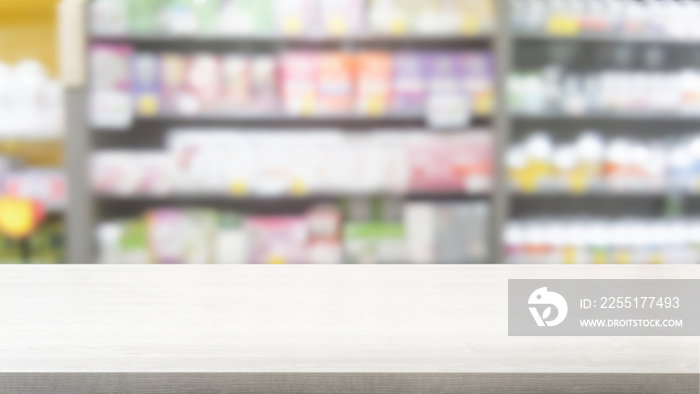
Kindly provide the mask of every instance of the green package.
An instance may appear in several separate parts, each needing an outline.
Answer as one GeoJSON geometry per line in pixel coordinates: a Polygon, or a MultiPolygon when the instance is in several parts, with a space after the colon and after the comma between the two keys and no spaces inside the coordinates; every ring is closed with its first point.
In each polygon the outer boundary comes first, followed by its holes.
{"type": "Polygon", "coordinates": [[[371,222],[365,223],[350,223],[345,226],[344,231],[344,241],[346,253],[346,258],[348,263],[362,264],[373,263],[377,264],[386,263],[402,263],[405,257],[405,233],[403,225],[399,223],[371,222]]]}
{"type": "Polygon", "coordinates": [[[121,237],[119,241],[119,259],[124,260],[118,262],[125,264],[146,264],[151,262],[149,250],[148,234],[145,220],[141,219],[129,220],[124,225],[124,229],[121,237]]]}
{"type": "Polygon", "coordinates": [[[128,6],[129,24],[129,29],[131,33],[142,34],[154,33],[157,29],[157,20],[160,9],[166,1],[162,0],[129,0],[128,6]]]}
{"type": "Polygon", "coordinates": [[[212,263],[214,259],[215,238],[219,225],[219,219],[217,211],[208,209],[191,209],[184,212],[185,218],[187,224],[186,228],[187,234],[185,242],[186,244],[184,263],[189,264],[203,264],[212,263]]]}
{"type": "Polygon", "coordinates": [[[195,10],[197,18],[198,33],[210,34],[216,32],[218,28],[218,20],[221,9],[221,0],[204,0],[206,1],[195,2],[195,10]]]}

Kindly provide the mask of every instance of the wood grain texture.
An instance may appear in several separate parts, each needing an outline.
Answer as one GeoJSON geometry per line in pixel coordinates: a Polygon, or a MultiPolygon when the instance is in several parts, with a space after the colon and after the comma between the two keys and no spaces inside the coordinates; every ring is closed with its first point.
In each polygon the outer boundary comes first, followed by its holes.
{"type": "Polygon", "coordinates": [[[700,279],[699,266],[237,266],[112,266],[78,265],[74,266],[0,266],[0,372],[432,372],[507,373],[623,373],[695,374],[699,373],[699,339],[687,337],[507,337],[507,280],[521,278],[700,279]]]}

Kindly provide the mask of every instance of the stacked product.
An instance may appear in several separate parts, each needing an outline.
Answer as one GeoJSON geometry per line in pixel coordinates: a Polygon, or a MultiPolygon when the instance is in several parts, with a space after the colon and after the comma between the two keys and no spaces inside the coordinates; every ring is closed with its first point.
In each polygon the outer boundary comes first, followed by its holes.
{"type": "Polygon", "coordinates": [[[433,134],[408,130],[353,134],[333,130],[272,132],[236,130],[178,130],[172,133],[166,151],[102,151],[93,155],[93,188],[98,194],[122,196],[210,195],[219,196],[301,196],[311,194],[403,194],[413,192],[483,193],[491,188],[492,145],[490,133],[481,131],[441,134],[433,134]]]}
{"type": "Polygon", "coordinates": [[[41,65],[32,61],[24,61],[12,66],[0,63],[0,120],[0,138],[27,139],[38,139],[55,138],[61,136],[63,110],[60,84],[56,81],[50,79],[41,65]]]}
{"type": "Polygon", "coordinates": [[[128,127],[134,116],[217,114],[231,116],[245,116],[251,114],[275,116],[281,112],[294,116],[337,115],[379,116],[390,114],[425,115],[431,103],[441,104],[444,112],[448,102],[457,111],[485,115],[490,113],[493,105],[493,66],[490,53],[477,51],[422,51],[396,52],[372,51],[353,54],[340,51],[290,51],[275,55],[232,55],[135,52],[128,45],[96,44],[92,49],[91,115],[93,126],[128,127]]]}
{"type": "Polygon", "coordinates": [[[695,1],[646,0],[642,1],[618,0],[513,0],[512,22],[515,29],[524,32],[532,32],[571,36],[604,33],[654,37],[669,37],[683,39],[700,39],[700,26],[696,23],[700,18],[700,5],[695,1]]]}
{"type": "Polygon", "coordinates": [[[201,1],[181,0],[94,0],[90,8],[92,33],[99,35],[152,34],[183,36],[195,35],[222,36],[356,36],[368,31],[375,35],[473,35],[493,31],[494,15],[492,0],[419,1],[413,0],[214,0],[201,1]]]}
{"type": "Polygon", "coordinates": [[[694,264],[700,263],[700,221],[696,219],[664,221],[637,219],[618,220],[600,219],[551,219],[531,220],[511,223],[505,232],[506,262],[511,263],[534,264],[694,264]]]}
{"type": "Polygon", "coordinates": [[[687,193],[697,193],[700,182],[700,137],[696,135],[658,140],[644,141],[633,139],[617,138],[606,140],[599,133],[590,131],[584,133],[572,143],[558,145],[553,142],[551,134],[544,132],[535,132],[521,143],[510,148],[506,159],[510,183],[514,189],[525,193],[550,192],[584,193],[591,192],[659,192],[672,190],[687,193]]]}
{"type": "Polygon", "coordinates": [[[673,72],[629,71],[609,71],[586,74],[567,73],[557,67],[553,66],[530,72],[519,72],[509,77],[508,86],[508,97],[510,108],[517,112],[535,114],[565,113],[574,115],[592,113],[632,113],[637,114],[647,112],[678,114],[700,114],[700,69],[687,69],[673,72]]]}
{"type": "Polygon", "coordinates": [[[138,218],[103,223],[97,231],[102,263],[229,264],[321,264],[354,263],[484,263],[487,259],[488,206],[484,203],[407,203],[387,202],[383,208],[368,207],[365,201],[354,201],[344,223],[342,211],[333,205],[319,205],[302,214],[271,216],[248,215],[204,209],[159,209],[150,211],[138,218]]]}

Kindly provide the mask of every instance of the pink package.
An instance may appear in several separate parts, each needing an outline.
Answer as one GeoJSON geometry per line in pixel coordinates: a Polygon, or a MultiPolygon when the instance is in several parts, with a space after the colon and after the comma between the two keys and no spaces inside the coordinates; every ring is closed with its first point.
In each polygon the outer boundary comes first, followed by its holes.
{"type": "Polygon", "coordinates": [[[147,220],[149,244],[151,248],[152,261],[163,264],[181,264],[185,262],[186,254],[186,244],[187,224],[186,219],[182,211],[177,209],[160,209],[151,211],[147,215],[147,220]]]}
{"type": "Polygon", "coordinates": [[[483,192],[490,187],[492,160],[491,140],[487,133],[475,133],[468,135],[446,136],[438,136],[414,141],[409,148],[409,187],[411,191],[470,192],[483,192]]]}
{"type": "Polygon", "coordinates": [[[210,112],[215,111],[222,95],[222,86],[221,59],[215,55],[209,54],[199,54],[192,57],[189,62],[187,81],[188,90],[196,101],[195,112],[210,112]]]}
{"type": "Polygon", "coordinates": [[[394,112],[405,113],[423,113],[425,108],[426,90],[426,85],[428,81],[430,60],[429,55],[425,53],[413,52],[401,52],[394,55],[393,64],[393,79],[392,108],[394,112]]]}
{"type": "Polygon", "coordinates": [[[299,115],[309,115],[317,112],[318,102],[317,94],[318,60],[318,54],[311,52],[292,52],[282,55],[282,86],[285,108],[288,113],[299,115]]]}
{"type": "Polygon", "coordinates": [[[297,264],[306,263],[307,227],[303,217],[289,216],[273,216],[271,217],[251,217],[246,220],[246,228],[250,242],[249,257],[249,262],[253,264],[297,264]]]}

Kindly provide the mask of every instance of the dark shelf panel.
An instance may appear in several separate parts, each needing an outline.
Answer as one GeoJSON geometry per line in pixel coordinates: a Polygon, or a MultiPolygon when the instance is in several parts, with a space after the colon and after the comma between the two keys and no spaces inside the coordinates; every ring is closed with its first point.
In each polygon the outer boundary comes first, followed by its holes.
{"type": "Polygon", "coordinates": [[[639,111],[631,112],[593,112],[577,114],[559,112],[543,113],[536,113],[514,112],[510,115],[512,119],[518,121],[646,121],[669,122],[700,122],[700,113],[688,113],[656,112],[640,109],[639,111]]]}
{"type": "Polygon", "coordinates": [[[281,203],[288,201],[340,200],[347,199],[371,199],[392,198],[414,200],[443,200],[482,199],[490,197],[491,192],[478,193],[452,192],[448,191],[444,192],[437,191],[435,192],[419,192],[397,193],[386,192],[382,193],[326,193],[299,195],[246,195],[242,196],[197,193],[173,195],[123,195],[94,194],[95,198],[101,201],[108,202],[200,202],[204,201],[219,202],[240,202],[253,203],[257,202],[264,203],[270,202],[281,203]]]}
{"type": "MultiPolygon", "coordinates": [[[[222,127],[242,125],[268,127],[293,128],[298,127],[351,128],[402,127],[411,127],[430,128],[424,114],[389,114],[378,116],[369,116],[350,114],[299,116],[279,113],[270,114],[250,113],[222,114],[208,114],[188,115],[166,114],[147,117],[141,116],[135,118],[131,126],[124,128],[113,128],[92,126],[92,130],[117,131],[126,131],[143,126],[147,127],[156,125],[185,127],[192,126],[218,126],[222,127]]],[[[472,118],[470,123],[451,130],[467,128],[471,126],[484,126],[489,124],[492,119],[491,115],[484,116],[480,115],[472,118]]]]}
{"type": "Polygon", "coordinates": [[[443,45],[457,45],[464,44],[481,45],[490,44],[494,38],[493,34],[483,34],[471,35],[402,35],[383,35],[352,35],[332,37],[326,36],[289,36],[274,34],[233,35],[228,36],[222,35],[197,36],[187,35],[132,34],[124,35],[90,35],[90,40],[96,42],[107,42],[124,43],[139,46],[172,46],[185,47],[195,45],[200,48],[210,46],[225,46],[229,48],[236,45],[270,45],[275,46],[298,45],[325,46],[350,45],[424,45],[428,46],[443,45]]]}
{"type": "Polygon", "coordinates": [[[610,44],[625,43],[656,44],[681,45],[700,45],[700,39],[690,39],[678,37],[667,36],[647,34],[638,34],[614,33],[610,32],[602,33],[586,33],[575,35],[554,35],[543,32],[515,32],[513,35],[514,39],[524,41],[545,41],[583,43],[612,43],[610,44]]]}

